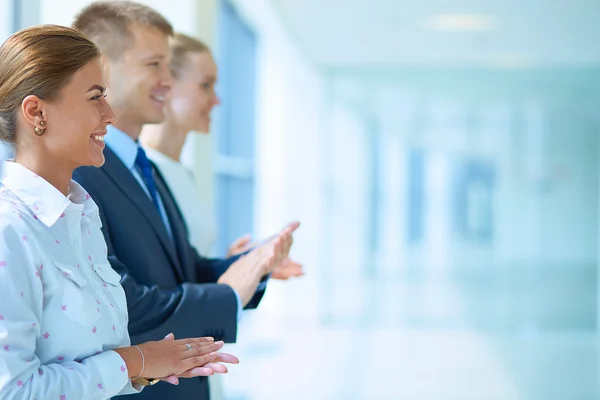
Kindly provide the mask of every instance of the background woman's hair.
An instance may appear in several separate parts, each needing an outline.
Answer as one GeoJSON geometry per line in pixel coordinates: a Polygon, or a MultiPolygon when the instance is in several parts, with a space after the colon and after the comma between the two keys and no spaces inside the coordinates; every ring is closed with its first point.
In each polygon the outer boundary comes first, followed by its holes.
{"type": "Polygon", "coordinates": [[[187,58],[190,53],[201,53],[206,52],[210,53],[210,50],[208,46],[199,40],[190,36],[180,33],[175,33],[170,39],[170,46],[171,56],[170,69],[171,73],[176,80],[179,77],[187,62],[187,58]]]}

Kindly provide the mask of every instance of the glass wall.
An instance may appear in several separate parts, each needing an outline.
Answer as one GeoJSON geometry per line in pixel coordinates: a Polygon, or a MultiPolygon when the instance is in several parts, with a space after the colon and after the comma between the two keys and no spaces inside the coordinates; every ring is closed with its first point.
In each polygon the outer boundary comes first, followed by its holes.
{"type": "Polygon", "coordinates": [[[253,232],[254,188],[254,158],[256,114],[256,36],[250,27],[240,17],[238,13],[228,1],[221,1],[218,9],[217,40],[215,58],[220,68],[218,84],[216,90],[223,102],[215,111],[215,135],[216,151],[214,159],[216,178],[215,201],[218,227],[217,254],[225,254],[231,244],[242,235],[253,232]]]}

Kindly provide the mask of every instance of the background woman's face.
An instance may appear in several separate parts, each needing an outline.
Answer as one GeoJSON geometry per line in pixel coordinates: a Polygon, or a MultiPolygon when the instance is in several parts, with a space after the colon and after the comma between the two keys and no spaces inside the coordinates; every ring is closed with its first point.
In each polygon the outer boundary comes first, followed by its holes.
{"type": "Polygon", "coordinates": [[[215,86],[217,79],[217,67],[210,53],[206,52],[201,53],[192,53],[188,54],[185,66],[173,84],[170,102],[171,114],[177,126],[187,131],[210,132],[211,113],[212,109],[221,102],[215,92],[215,86]]]}

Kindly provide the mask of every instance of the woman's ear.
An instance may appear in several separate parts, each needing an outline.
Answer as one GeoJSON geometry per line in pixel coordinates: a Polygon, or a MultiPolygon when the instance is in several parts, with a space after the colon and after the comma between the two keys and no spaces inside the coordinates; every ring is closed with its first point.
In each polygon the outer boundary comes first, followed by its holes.
{"type": "Polygon", "coordinates": [[[44,106],[44,102],[38,97],[34,95],[29,95],[24,99],[22,103],[21,108],[23,114],[24,120],[30,124],[33,128],[38,127],[45,127],[46,122],[45,117],[44,106]],[[42,120],[44,122],[41,124],[42,120]]]}

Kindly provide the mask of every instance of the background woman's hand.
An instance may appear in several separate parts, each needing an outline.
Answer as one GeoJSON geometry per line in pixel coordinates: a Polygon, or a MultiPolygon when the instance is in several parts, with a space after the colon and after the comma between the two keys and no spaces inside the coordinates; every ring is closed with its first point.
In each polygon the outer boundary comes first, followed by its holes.
{"type": "Polygon", "coordinates": [[[228,250],[226,257],[228,258],[242,253],[252,248],[252,242],[251,244],[252,236],[248,234],[239,238],[232,244],[228,250]]]}
{"type": "Polygon", "coordinates": [[[283,280],[287,280],[291,278],[303,276],[304,272],[302,264],[296,262],[287,257],[279,264],[274,268],[270,279],[283,280]]]}

